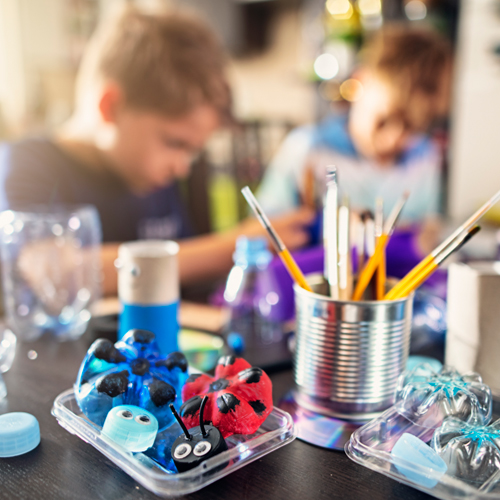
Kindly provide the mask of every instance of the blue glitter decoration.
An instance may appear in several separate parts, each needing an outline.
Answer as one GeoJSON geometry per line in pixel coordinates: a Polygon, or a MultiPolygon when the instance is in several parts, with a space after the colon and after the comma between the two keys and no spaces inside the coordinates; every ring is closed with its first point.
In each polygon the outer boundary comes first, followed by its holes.
{"type": "Polygon", "coordinates": [[[448,418],[441,427],[435,431],[431,444],[432,448],[438,453],[448,466],[448,474],[474,485],[481,485],[481,489],[485,490],[500,481],[500,419],[489,425],[478,425],[470,424],[454,418],[448,418]]]}
{"type": "Polygon", "coordinates": [[[168,406],[172,402],[177,409],[182,405],[181,390],[188,376],[187,369],[188,365],[185,356],[178,351],[165,356],[161,355],[153,333],[143,330],[131,330],[116,345],[106,339],[99,339],[93,343],[83,361],[79,371],[74,389],[76,399],[83,413],[95,424],[102,426],[110,410],[114,407],[124,405],[138,406],[152,413],[158,421],[160,431],[170,425],[175,420],[168,406]]]}
{"type": "Polygon", "coordinates": [[[158,422],[154,415],[142,408],[130,405],[124,405],[112,408],[107,416],[102,430],[102,434],[132,452],[142,452],[152,447],[156,439],[158,428],[158,422]]]}
{"type": "Polygon", "coordinates": [[[437,373],[427,364],[419,366],[401,376],[396,393],[396,407],[398,412],[412,422],[421,426],[429,428],[437,428],[443,423],[444,419],[451,416],[465,422],[477,425],[487,425],[491,419],[492,411],[492,397],[490,388],[482,382],[481,377],[475,373],[461,375],[451,367],[445,366],[437,373]]]}

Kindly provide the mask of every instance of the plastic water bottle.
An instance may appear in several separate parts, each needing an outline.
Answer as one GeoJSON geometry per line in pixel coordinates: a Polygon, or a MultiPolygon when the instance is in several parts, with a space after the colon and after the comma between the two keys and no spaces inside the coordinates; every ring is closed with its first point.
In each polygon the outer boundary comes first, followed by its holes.
{"type": "Polygon", "coordinates": [[[268,345],[281,341],[283,336],[282,325],[276,318],[277,306],[280,299],[277,290],[273,277],[267,270],[272,257],[265,238],[249,238],[242,236],[237,240],[235,253],[233,255],[234,265],[229,274],[224,294],[225,302],[228,308],[228,318],[225,330],[228,346],[237,354],[241,354],[250,346],[256,347],[268,345]]]}

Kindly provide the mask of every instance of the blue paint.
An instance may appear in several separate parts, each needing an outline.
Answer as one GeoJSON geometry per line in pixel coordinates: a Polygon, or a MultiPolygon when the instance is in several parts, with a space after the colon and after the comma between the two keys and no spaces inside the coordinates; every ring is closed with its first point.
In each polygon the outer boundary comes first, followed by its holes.
{"type": "Polygon", "coordinates": [[[136,329],[143,329],[154,333],[161,353],[165,355],[179,350],[178,343],[178,335],[179,329],[178,316],[179,302],[177,301],[170,304],[160,305],[142,305],[122,304],[122,311],[120,315],[118,337],[120,341],[129,330],[136,329]]]}

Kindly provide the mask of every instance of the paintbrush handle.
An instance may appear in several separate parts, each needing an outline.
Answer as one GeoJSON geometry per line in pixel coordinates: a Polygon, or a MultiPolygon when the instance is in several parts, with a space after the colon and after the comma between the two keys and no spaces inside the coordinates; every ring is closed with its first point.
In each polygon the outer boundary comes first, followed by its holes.
{"type": "Polygon", "coordinates": [[[438,267],[439,264],[435,261],[433,261],[426,266],[422,271],[406,284],[401,290],[393,299],[396,300],[406,297],[417,288],[431,276],[438,267]]]}
{"type": "Polygon", "coordinates": [[[307,282],[303,274],[295,261],[288,250],[286,249],[278,253],[281,259],[291,276],[301,287],[310,292],[314,292],[310,286],[307,282]]]}
{"type": "Polygon", "coordinates": [[[384,233],[378,239],[374,254],[369,260],[359,276],[353,295],[352,300],[356,301],[361,300],[364,292],[381,261],[386,246],[389,239],[389,235],[384,233]]]}
{"type": "Polygon", "coordinates": [[[400,280],[384,297],[384,300],[394,300],[396,296],[398,296],[401,290],[402,290],[406,287],[408,283],[412,281],[426,266],[434,261],[434,258],[431,254],[427,256],[400,280]]]}

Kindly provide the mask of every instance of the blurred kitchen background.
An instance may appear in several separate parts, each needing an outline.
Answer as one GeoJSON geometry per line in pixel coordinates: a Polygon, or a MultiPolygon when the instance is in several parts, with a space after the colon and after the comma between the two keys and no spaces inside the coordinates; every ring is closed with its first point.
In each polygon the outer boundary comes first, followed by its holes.
{"type": "MultiPolygon", "coordinates": [[[[196,228],[200,233],[229,227],[246,214],[238,188],[244,184],[257,185],[267,164],[287,132],[295,126],[320,120],[331,107],[343,108],[359,93],[359,83],[349,77],[357,62],[357,53],[362,40],[386,21],[399,20],[417,24],[430,24],[450,38],[456,50],[453,108],[449,123],[443,125],[442,141],[450,149],[442,174],[446,176],[447,196],[443,211],[453,218],[463,219],[488,198],[500,183],[500,155],[497,149],[500,142],[500,0],[297,0],[135,0],[145,9],[154,9],[160,4],[188,6],[200,12],[218,32],[231,56],[230,77],[234,92],[234,112],[241,124],[237,130],[219,132],[211,141],[204,155],[194,167],[199,175],[191,176],[186,186],[190,207],[196,228]]],[[[72,111],[75,75],[85,45],[93,30],[118,0],[0,0],[0,140],[11,140],[24,135],[49,131],[66,120],[72,111]]]]}

